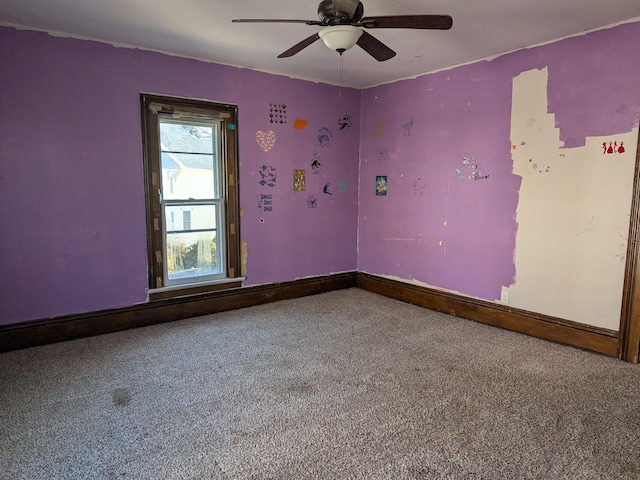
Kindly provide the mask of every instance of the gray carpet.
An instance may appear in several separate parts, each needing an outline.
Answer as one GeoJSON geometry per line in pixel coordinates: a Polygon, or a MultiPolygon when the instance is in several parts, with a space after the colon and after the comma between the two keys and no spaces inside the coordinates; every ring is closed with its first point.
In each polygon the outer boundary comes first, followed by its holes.
{"type": "Polygon", "coordinates": [[[518,479],[640,479],[640,366],[422,309],[357,289],[351,289],[108,335],[2,354],[0,358],[0,478],[5,479],[377,479],[518,479]]]}

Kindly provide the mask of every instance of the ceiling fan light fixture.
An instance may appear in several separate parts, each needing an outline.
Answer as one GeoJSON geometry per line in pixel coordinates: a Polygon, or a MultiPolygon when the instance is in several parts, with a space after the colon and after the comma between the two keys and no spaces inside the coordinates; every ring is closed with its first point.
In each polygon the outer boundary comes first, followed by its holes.
{"type": "Polygon", "coordinates": [[[340,25],[336,26],[329,26],[322,29],[318,34],[328,48],[341,53],[355,46],[363,32],[361,29],[347,25],[340,25]]]}

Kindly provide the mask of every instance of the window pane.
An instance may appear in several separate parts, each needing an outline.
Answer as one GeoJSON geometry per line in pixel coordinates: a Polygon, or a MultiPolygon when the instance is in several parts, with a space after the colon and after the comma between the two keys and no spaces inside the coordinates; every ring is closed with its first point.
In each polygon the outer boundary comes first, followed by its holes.
{"type": "Polygon", "coordinates": [[[167,202],[165,206],[166,231],[171,232],[186,232],[196,230],[215,230],[217,227],[217,219],[218,209],[216,204],[212,204],[201,203],[199,204],[186,202],[182,203],[173,203],[167,202]]]}
{"type": "Polygon", "coordinates": [[[167,272],[168,280],[176,280],[191,279],[196,281],[201,277],[206,277],[222,273],[222,266],[218,260],[218,253],[219,249],[216,231],[202,231],[204,232],[178,233],[167,233],[166,238],[167,272]]]}
{"type": "Polygon", "coordinates": [[[214,203],[206,204],[193,204],[185,202],[176,204],[165,204],[165,247],[167,266],[167,280],[172,281],[183,281],[187,279],[197,281],[202,277],[206,277],[223,273],[222,251],[223,245],[219,243],[217,232],[219,211],[220,206],[214,203]]]}
{"type": "Polygon", "coordinates": [[[217,123],[176,122],[168,119],[160,121],[160,140],[163,199],[203,199],[220,198],[218,192],[219,174],[217,153],[218,127],[217,123]]]}
{"type": "Polygon", "coordinates": [[[163,119],[160,123],[160,131],[161,151],[166,152],[199,153],[208,154],[214,154],[215,150],[213,146],[216,139],[214,128],[218,126],[198,123],[176,122],[163,119]]]}
{"type": "Polygon", "coordinates": [[[216,170],[214,166],[214,157],[210,155],[176,154],[164,152],[161,154],[162,160],[163,196],[167,200],[182,199],[209,199],[218,198],[216,190],[216,170]]]}

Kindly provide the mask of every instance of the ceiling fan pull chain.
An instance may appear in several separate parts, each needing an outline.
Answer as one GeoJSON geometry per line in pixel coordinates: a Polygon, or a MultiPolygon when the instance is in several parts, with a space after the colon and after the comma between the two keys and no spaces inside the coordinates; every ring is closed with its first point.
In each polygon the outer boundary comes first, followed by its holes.
{"type": "Polygon", "coordinates": [[[343,95],[342,94],[343,80],[343,72],[344,68],[343,59],[343,52],[340,52],[340,83],[339,96],[343,95]]]}

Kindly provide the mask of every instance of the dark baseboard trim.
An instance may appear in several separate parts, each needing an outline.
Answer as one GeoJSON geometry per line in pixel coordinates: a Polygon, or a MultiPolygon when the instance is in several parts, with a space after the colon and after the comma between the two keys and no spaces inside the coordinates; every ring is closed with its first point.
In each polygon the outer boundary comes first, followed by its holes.
{"type": "Polygon", "coordinates": [[[616,357],[618,353],[618,332],[594,327],[505,306],[365,273],[347,272],[333,275],[313,277],[288,282],[239,288],[171,299],[165,299],[129,307],[0,326],[0,352],[8,351],[115,332],[278,301],[355,287],[434,310],[548,340],[616,357]]]}
{"type": "Polygon", "coordinates": [[[199,295],[194,295],[171,299],[164,299],[129,307],[88,313],[0,326],[0,352],[21,349],[63,341],[105,334],[193,317],[289,299],[302,297],[357,286],[357,272],[347,272],[324,276],[312,277],[289,282],[238,288],[199,295]]]}
{"type": "Polygon", "coordinates": [[[358,287],[368,291],[438,311],[540,338],[596,352],[614,357],[618,357],[618,332],[582,324],[489,302],[475,299],[395,280],[364,273],[358,273],[358,287]]]}

